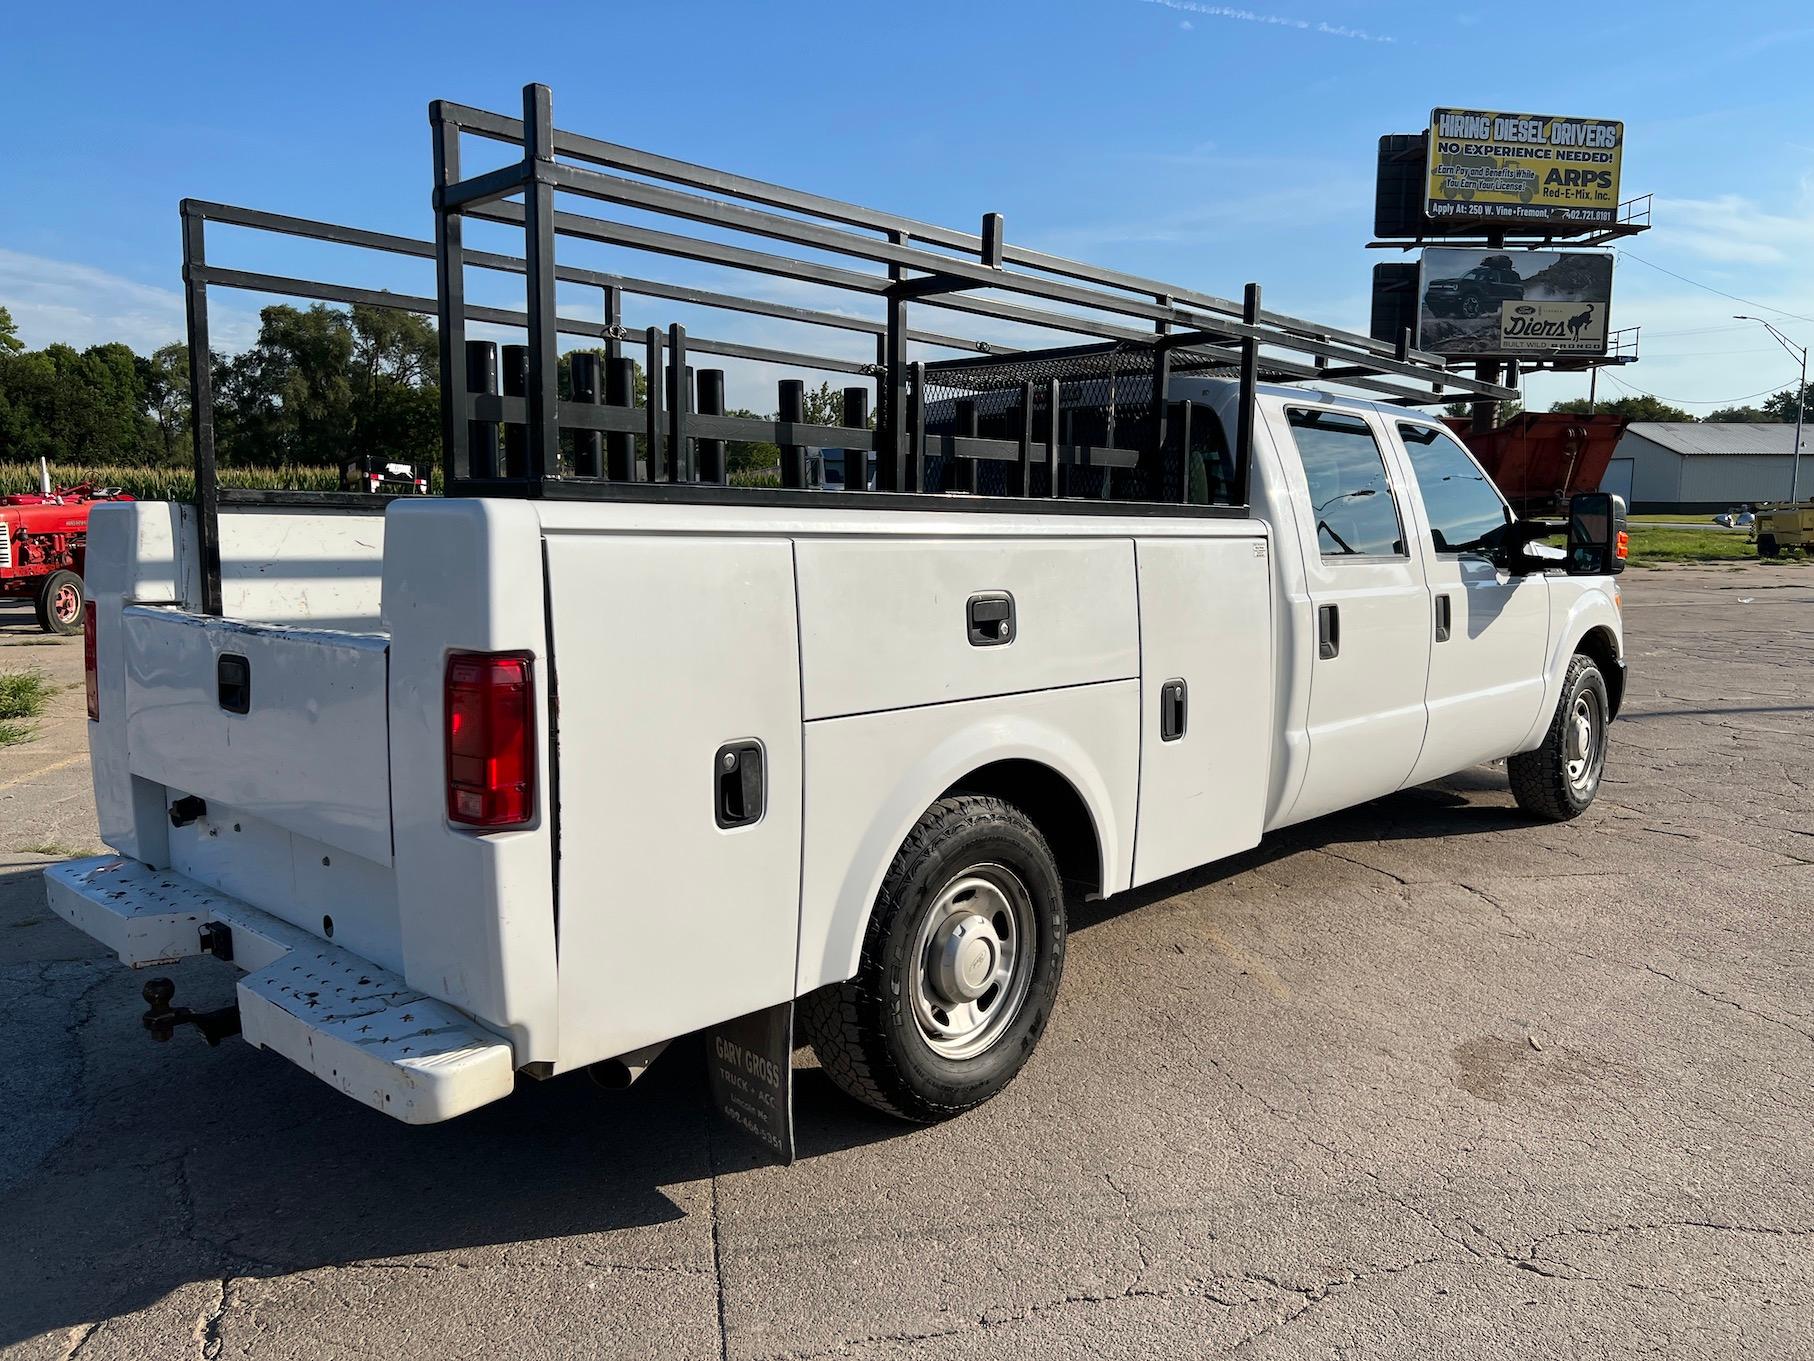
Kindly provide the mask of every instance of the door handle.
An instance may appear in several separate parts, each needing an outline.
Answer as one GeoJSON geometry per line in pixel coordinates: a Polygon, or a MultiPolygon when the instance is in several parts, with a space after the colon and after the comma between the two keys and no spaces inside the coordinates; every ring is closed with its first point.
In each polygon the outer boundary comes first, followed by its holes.
{"type": "Polygon", "coordinates": [[[1167,742],[1179,740],[1185,733],[1187,728],[1188,687],[1184,679],[1171,679],[1162,684],[1160,696],[1160,740],[1167,742]]]}
{"type": "Polygon", "coordinates": [[[1338,606],[1331,604],[1320,606],[1317,613],[1319,657],[1326,660],[1338,657],[1340,649],[1340,623],[1338,606]]]}
{"type": "Polygon", "coordinates": [[[725,744],[718,749],[714,759],[714,790],[715,820],[719,828],[728,829],[750,825],[760,820],[765,808],[766,778],[764,751],[760,741],[747,739],[725,744]]]}
{"type": "Polygon", "coordinates": [[[1005,591],[982,592],[970,597],[967,603],[967,631],[970,645],[980,647],[999,646],[1012,643],[1016,636],[1015,602],[1011,594],[1005,591]]]}
{"type": "Polygon", "coordinates": [[[1435,597],[1435,642],[1449,641],[1451,634],[1451,600],[1449,594],[1440,594],[1435,597]]]}

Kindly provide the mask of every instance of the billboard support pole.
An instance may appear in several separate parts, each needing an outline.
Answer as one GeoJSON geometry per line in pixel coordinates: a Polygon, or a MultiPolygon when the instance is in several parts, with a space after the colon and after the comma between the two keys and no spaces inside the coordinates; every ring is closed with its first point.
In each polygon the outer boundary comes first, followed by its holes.
{"type": "MultiPolygon", "coordinates": [[[[1497,401],[1479,401],[1472,404],[1470,434],[1484,434],[1491,432],[1497,424],[1499,405],[1497,401]]],[[[1499,360],[1481,360],[1475,365],[1475,375],[1478,380],[1495,384],[1499,381],[1501,366],[1499,360]]]]}
{"type": "MultiPolygon", "coordinates": [[[[1498,425],[1499,406],[1498,402],[1480,402],[1473,405],[1471,412],[1471,432],[1478,434],[1488,433],[1498,425]]],[[[1485,377],[1494,382],[1498,380],[1502,368],[1498,360],[1480,362],[1476,367],[1476,375],[1485,377]]],[[[1506,234],[1503,229],[1492,229],[1487,232],[1488,249],[1499,250],[1504,248],[1506,234]]]]}

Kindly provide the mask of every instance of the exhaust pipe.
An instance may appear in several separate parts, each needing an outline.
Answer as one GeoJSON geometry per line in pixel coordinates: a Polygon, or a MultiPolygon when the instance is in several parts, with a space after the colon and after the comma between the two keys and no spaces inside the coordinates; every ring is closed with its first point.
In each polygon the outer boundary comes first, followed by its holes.
{"type": "Polygon", "coordinates": [[[598,1086],[608,1091],[620,1091],[626,1089],[639,1079],[666,1048],[669,1042],[664,1041],[618,1056],[588,1065],[587,1072],[598,1086]]]}

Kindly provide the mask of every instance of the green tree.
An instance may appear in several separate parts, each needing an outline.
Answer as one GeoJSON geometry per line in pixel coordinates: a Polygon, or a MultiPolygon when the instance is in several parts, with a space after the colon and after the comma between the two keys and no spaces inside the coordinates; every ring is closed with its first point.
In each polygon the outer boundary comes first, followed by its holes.
{"type": "MultiPolygon", "coordinates": [[[[1634,395],[1594,404],[1594,413],[1620,416],[1630,421],[1665,422],[1692,422],[1699,419],[1689,412],[1649,395],[1634,395]]],[[[1574,414],[1588,414],[1588,403],[1585,398],[1553,403],[1550,411],[1574,414]]]]}
{"type": "MultiPolygon", "coordinates": [[[[747,472],[779,466],[780,452],[778,445],[768,441],[733,441],[726,442],[726,465],[729,472],[747,472]]],[[[739,408],[728,411],[727,415],[748,419],[775,419],[771,417],[763,417],[751,410],[739,408]]]]}
{"type": "MultiPolygon", "coordinates": [[[[1503,425],[1525,410],[1524,402],[1514,399],[1499,403],[1497,409],[1497,423],[1503,425]]],[[[1444,407],[1445,416],[1460,419],[1467,419],[1471,417],[1474,404],[1466,402],[1453,402],[1444,407]]]]}
{"type": "Polygon", "coordinates": [[[438,461],[440,446],[440,399],[438,385],[438,342],[434,324],[415,313],[357,304],[348,315],[353,347],[350,376],[351,398],[351,426],[344,464],[377,454],[424,468],[438,461]]]}
{"type": "Polygon", "coordinates": [[[162,462],[168,466],[187,462],[191,458],[189,358],[187,344],[174,342],[157,349],[149,358],[139,361],[148,412],[156,428],[162,462]]]}
{"type": "Polygon", "coordinates": [[[69,462],[137,462],[154,448],[151,422],[145,411],[145,394],[137,357],[123,344],[111,343],[79,351],[61,343],[36,351],[0,355],[0,460],[34,460],[40,457],[69,462]]]}
{"type": "Polygon", "coordinates": [[[413,314],[363,304],[344,312],[318,303],[304,310],[282,304],[262,309],[258,341],[242,355],[217,362],[217,451],[223,465],[286,463],[351,468],[369,454],[426,465],[436,461],[439,444],[439,392],[435,383],[437,344],[433,324],[413,314]]]}
{"type": "Polygon", "coordinates": [[[261,309],[259,337],[252,347],[222,364],[216,408],[217,456],[224,465],[291,462],[318,466],[338,464],[348,454],[352,429],[352,333],[345,314],[318,303],[305,310],[284,304],[261,309]]]}
{"type": "Polygon", "coordinates": [[[1804,408],[1814,396],[1814,384],[1809,384],[1803,390],[1798,401],[1794,388],[1788,388],[1764,400],[1762,408],[1768,420],[1794,424],[1799,410],[1804,408]]]}
{"type": "Polygon", "coordinates": [[[17,327],[8,309],[0,305],[0,357],[19,354],[25,349],[24,344],[17,334],[17,327]]]}
{"type": "Polygon", "coordinates": [[[1776,418],[1757,406],[1739,406],[1718,409],[1708,414],[1704,419],[1709,422],[1722,423],[1768,423],[1776,418]]]}

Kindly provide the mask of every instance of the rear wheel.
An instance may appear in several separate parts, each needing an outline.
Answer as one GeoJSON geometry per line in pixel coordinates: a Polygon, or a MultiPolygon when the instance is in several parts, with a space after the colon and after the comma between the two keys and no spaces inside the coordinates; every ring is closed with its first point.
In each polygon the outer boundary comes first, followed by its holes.
{"type": "Polygon", "coordinates": [[[1757,542],[1759,556],[1765,558],[1775,558],[1779,556],[1780,550],[1777,538],[1774,534],[1765,533],[1759,535],[1757,542]]]}
{"type": "Polygon", "coordinates": [[[1560,821],[1576,818],[1592,804],[1603,774],[1610,709],[1605,679],[1592,657],[1577,653],[1570,662],[1558,707],[1540,747],[1508,758],[1508,773],[1515,800],[1522,810],[1547,820],[1560,821]]]}
{"type": "Polygon", "coordinates": [[[64,569],[52,573],[45,581],[35,601],[37,622],[44,631],[64,635],[78,634],[82,631],[86,600],[83,579],[75,572],[64,569]]]}
{"type": "Polygon", "coordinates": [[[1021,809],[997,798],[957,794],[934,803],[896,854],[872,913],[856,977],[802,998],[800,1023],[828,1075],[848,1094],[876,1108],[919,1122],[942,1119],[976,1107],[1006,1086],[1026,1063],[1046,1025],[1062,972],[1066,929],[1059,874],[1044,836],[1021,809]]]}

